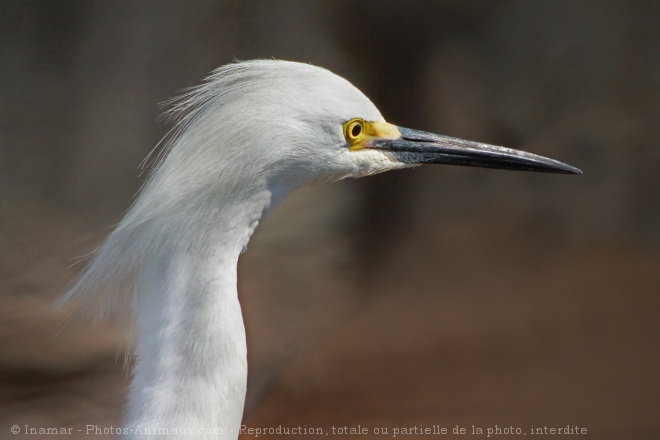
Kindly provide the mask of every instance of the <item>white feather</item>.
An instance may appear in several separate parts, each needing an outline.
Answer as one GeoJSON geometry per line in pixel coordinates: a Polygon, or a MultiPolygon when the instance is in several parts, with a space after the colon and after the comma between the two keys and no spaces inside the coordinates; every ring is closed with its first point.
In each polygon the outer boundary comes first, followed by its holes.
{"type": "MultiPolygon", "coordinates": [[[[236,439],[241,419],[246,381],[245,336],[236,289],[236,268],[238,257],[263,215],[294,189],[310,182],[373,174],[400,166],[378,151],[350,152],[346,147],[341,124],[355,116],[372,121],[383,121],[379,111],[362,93],[345,80],[321,68],[299,63],[263,60],[237,63],[219,68],[201,85],[174,101],[167,114],[177,121],[143,188],[124,218],[94,255],[93,259],[62,300],[80,300],[83,309],[101,318],[112,314],[122,318],[133,316],[137,334],[136,357],[125,428],[147,427],[212,428],[224,431],[219,438],[236,439]]],[[[143,430],[128,432],[129,436],[140,437],[143,430]]]]}

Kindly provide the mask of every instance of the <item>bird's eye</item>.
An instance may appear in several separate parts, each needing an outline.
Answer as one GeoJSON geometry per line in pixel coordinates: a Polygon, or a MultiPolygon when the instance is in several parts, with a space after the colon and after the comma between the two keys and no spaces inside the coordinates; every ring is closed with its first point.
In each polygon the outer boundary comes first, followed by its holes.
{"type": "Polygon", "coordinates": [[[344,135],[349,144],[354,144],[360,141],[364,135],[365,129],[365,122],[361,119],[353,119],[344,124],[344,135]]]}
{"type": "Polygon", "coordinates": [[[356,138],[361,134],[362,130],[362,126],[358,123],[354,123],[351,128],[351,137],[356,138]]]}

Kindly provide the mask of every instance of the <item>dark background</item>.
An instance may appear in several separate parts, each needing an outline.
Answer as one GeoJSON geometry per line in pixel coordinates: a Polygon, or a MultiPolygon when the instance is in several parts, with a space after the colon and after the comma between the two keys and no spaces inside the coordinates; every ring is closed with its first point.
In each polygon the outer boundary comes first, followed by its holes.
{"type": "Polygon", "coordinates": [[[369,427],[446,426],[515,427],[580,425],[597,439],[645,439],[658,436],[660,407],[659,350],[660,226],[658,125],[660,118],[660,3],[612,1],[365,1],[112,1],[4,1],[0,10],[0,438],[12,438],[11,425],[84,429],[84,425],[119,426],[127,379],[115,355],[131,331],[108,323],[76,329],[63,326],[70,311],[48,307],[83,265],[70,265],[99,245],[108,231],[120,219],[141,183],[139,163],[169,128],[157,120],[158,103],[199,82],[212,69],[235,59],[274,58],[310,62],[342,75],[369,95],[387,119],[395,124],[526,150],[558,159],[584,169],[580,177],[435,166],[299,190],[264,222],[241,261],[239,284],[250,346],[250,382],[245,420],[249,426],[369,427]]]}

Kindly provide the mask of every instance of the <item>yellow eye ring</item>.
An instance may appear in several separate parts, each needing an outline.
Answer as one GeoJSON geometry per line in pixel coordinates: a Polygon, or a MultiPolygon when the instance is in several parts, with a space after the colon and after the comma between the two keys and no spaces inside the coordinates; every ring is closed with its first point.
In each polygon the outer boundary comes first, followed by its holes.
{"type": "Polygon", "coordinates": [[[360,141],[364,137],[366,128],[366,124],[364,120],[357,118],[350,120],[343,125],[344,132],[344,136],[347,142],[352,145],[360,141]]]}

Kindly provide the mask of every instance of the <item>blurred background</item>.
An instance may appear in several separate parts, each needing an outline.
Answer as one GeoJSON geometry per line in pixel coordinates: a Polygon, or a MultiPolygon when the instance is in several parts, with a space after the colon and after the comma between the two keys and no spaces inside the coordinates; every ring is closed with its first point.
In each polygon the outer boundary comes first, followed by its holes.
{"type": "Polygon", "coordinates": [[[9,426],[74,427],[74,431],[86,425],[119,426],[128,379],[118,351],[131,332],[110,323],[73,328],[64,326],[70,310],[54,310],[49,306],[85,264],[71,265],[94,249],[124,213],[143,180],[138,165],[170,127],[157,121],[160,103],[200,81],[212,69],[235,59],[272,58],[294,60],[323,66],[347,78],[367,94],[391,123],[544,154],[584,169],[583,176],[547,175],[454,167],[430,166],[298,191],[262,224],[240,263],[239,289],[248,331],[250,367],[245,423],[250,426],[377,427],[445,426],[516,427],[579,425],[597,439],[648,439],[660,431],[659,325],[660,287],[660,149],[657,141],[660,118],[660,3],[649,1],[321,1],[11,1],[0,5],[0,438],[13,438],[9,426]]]}

